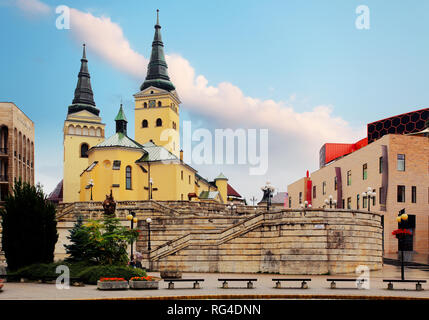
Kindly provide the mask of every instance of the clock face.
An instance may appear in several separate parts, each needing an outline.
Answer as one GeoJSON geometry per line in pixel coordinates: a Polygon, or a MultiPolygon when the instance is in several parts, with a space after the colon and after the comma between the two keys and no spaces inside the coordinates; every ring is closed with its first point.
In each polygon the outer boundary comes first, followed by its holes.
{"type": "Polygon", "coordinates": [[[149,107],[152,107],[150,108],[155,107],[155,102],[156,104],[155,100],[150,100],[149,103],[149,107]]]}

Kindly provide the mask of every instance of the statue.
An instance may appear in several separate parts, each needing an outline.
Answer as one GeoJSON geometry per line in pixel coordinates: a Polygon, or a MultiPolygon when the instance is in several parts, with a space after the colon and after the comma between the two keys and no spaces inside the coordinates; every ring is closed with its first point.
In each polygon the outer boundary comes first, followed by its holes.
{"type": "Polygon", "coordinates": [[[103,207],[105,216],[106,215],[111,216],[115,214],[116,207],[116,203],[113,198],[112,191],[111,189],[109,197],[108,195],[106,195],[106,199],[103,202],[103,207]]]}

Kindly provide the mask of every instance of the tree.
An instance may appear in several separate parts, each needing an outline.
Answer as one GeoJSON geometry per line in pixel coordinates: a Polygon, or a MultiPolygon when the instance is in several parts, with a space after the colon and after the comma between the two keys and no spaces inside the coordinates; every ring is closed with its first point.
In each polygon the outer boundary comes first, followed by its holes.
{"type": "Polygon", "coordinates": [[[74,227],[70,232],[69,238],[72,244],[65,245],[67,253],[71,254],[68,260],[75,261],[80,261],[95,262],[102,265],[125,264],[128,262],[127,246],[131,241],[135,241],[138,236],[138,230],[130,230],[125,227],[121,226],[119,219],[113,216],[106,215],[102,221],[94,220],[90,220],[85,224],[78,220],[74,227]]]}
{"type": "Polygon", "coordinates": [[[70,256],[66,260],[75,262],[89,260],[90,251],[89,244],[89,234],[85,228],[83,224],[83,219],[80,214],[73,228],[69,231],[70,235],[66,238],[70,240],[70,245],[64,245],[66,252],[70,256]]]}
{"type": "Polygon", "coordinates": [[[37,263],[53,263],[55,246],[58,238],[55,206],[48,200],[40,185],[34,186],[20,180],[15,182],[12,194],[9,194],[5,199],[5,206],[0,212],[2,220],[2,244],[9,270],[15,270],[25,266],[37,263]]]}

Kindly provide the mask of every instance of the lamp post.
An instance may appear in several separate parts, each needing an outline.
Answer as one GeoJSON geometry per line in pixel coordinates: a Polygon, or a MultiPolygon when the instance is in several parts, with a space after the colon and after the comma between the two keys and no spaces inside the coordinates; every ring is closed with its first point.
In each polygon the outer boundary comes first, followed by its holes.
{"type": "MultiPolygon", "coordinates": [[[[130,212],[130,214],[126,217],[131,223],[131,230],[133,230],[134,226],[135,225],[133,224],[138,222],[138,218],[136,216],[135,212],[130,212]]],[[[131,262],[133,259],[133,241],[131,241],[131,262]]]]}
{"type": "Polygon", "coordinates": [[[271,198],[273,193],[275,189],[270,183],[271,182],[267,181],[265,186],[261,187],[261,189],[264,193],[264,197],[266,197],[267,203],[267,211],[269,211],[269,208],[271,204],[271,198]]]}
{"type": "Polygon", "coordinates": [[[337,200],[333,200],[333,196],[331,195],[330,194],[329,199],[325,199],[325,205],[329,205],[330,208],[332,208],[332,206],[335,206],[336,208],[337,200]]]}
{"type": "Polygon", "coordinates": [[[300,205],[302,209],[303,208],[310,208],[313,206],[307,202],[309,201],[305,201],[304,203],[300,205]]]}
{"type": "Polygon", "coordinates": [[[233,202],[229,202],[231,203],[226,207],[231,210],[231,214],[232,214],[234,213],[232,212],[236,210],[236,205],[233,204],[233,202]]]}
{"type": "Polygon", "coordinates": [[[366,197],[368,204],[368,211],[370,211],[370,205],[371,199],[375,198],[376,194],[376,192],[373,192],[371,187],[369,187],[368,186],[367,191],[362,193],[362,197],[365,199],[366,197]]]}
{"type": "MultiPolygon", "coordinates": [[[[398,234],[397,233],[399,248],[401,252],[401,280],[404,280],[404,241],[407,233],[403,232],[398,234]]],[[[399,213],[396,219],[397,219],[398,225],[399,225],[399,229],[405,229],[407,220],[408,220],[408,216],[405,212],[405,209],[402,209],[399,213]]]]}
{"type": "Polygon", "coordinates": [[[93,194],[92,191],[94,184],[94,183],[93,179],[90,179],[88,183],[89,186],[91,191],[90,192],[90,199],[92,202],[93,198],[93,194]]]}
{"type": "Polygon", "coordinates": [[[152,221],[152,220],[150,217],[146,219],[146,220],[148,227],[148,251],[152,250],[151,249],[150,236],[150,225],[152,221]]]}

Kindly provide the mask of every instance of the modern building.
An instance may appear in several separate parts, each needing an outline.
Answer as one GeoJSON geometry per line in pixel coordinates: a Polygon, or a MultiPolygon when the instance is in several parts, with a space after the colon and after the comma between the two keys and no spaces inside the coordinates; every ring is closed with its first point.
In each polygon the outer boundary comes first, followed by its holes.
{"type": "Polygon", "coordinates": [[[128,121],[121,103],[116,119],[116,133],[105,140],[105,126],[100,116],[100,112],[94,101],[84,45],[80,71],[72,105],[68,106],[68,113],[64,125],[64,177],[50,197],[53,202],[103,201],[111,191],[114,198],[119,201],[161,200],[171,201],[184,200],[227,203],[229,198],[239,199],[241,196],[228,184],[228,180],[222,173],[212,181],[202,178],[195,169],[183,161],[183,152],[180,147],[179,122],[180,100],[176,90],[168,75],[168,67],[165,59],[158,14],[146,78],[140,87],[140,91],[134,95],[135,101],[134,118],[135,140],[128,136],[127,131],[128,121]]]}
{"type": "Polygon", "coordinates": [[[33,121],[28,117],[12,102],[0,102],[0,201],[2,201],[8,193],[12,191],[14,181],[20,179],[24,182],[34,185],[34,140],[35,134],[33,121]]]}
{"type": "MultiPolygon", "coordinates": [[[[384,222],[384,250],[387,255],[394,254],[398,251],[398,242],[391,232],[398,228],[396,218],[400,210],[404,208],[409,217],[409,224],[412,234],[407,240],[407,248],[410,253],[419,254],[423,257],[429,255],[429,142],[428,135],[423,132],[419,133],[414,130],[412,133],[402,134],[380,133],[377,139],[368,138],[369,143],[360,147],[325,164],[320,169],[293,183],[288,186],[288,207],[293,208],[305,206],[305,201],[314,208],[335,206],[338,208],[368,210],[382,213],[384,222]],[[369,198],[367,194],[368,187],[376,195],[369,198]]],[[[427,116],[427,109],[415,112],[427,116]]],[[[373,128],[371,123],[367,128],[373,128]]],[[[419,125],[419,129],[425,128],[419,125]]]]}

